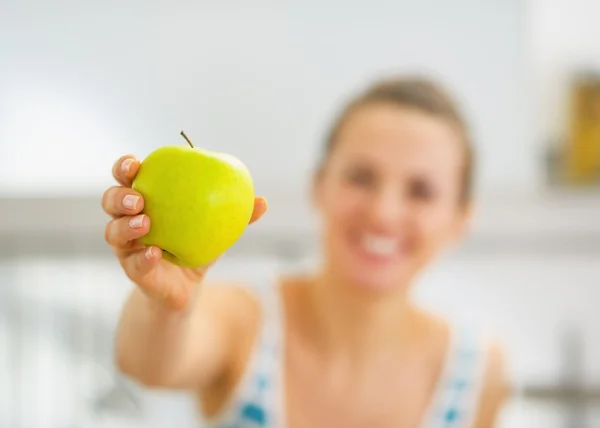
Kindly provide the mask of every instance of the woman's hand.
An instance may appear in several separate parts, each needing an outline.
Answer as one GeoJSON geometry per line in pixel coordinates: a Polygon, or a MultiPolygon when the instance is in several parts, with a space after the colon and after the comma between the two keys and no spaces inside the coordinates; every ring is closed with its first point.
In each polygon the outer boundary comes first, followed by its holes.
{"type": "MultiPolygon", "coordinates": [[[[146,295],[172,309],[181,309],[187,306],[195,287],[203,278],[208,266],[195,269],[183,268],[162,259],[162,250],[157,247],[146,247],[139,242],[139,238],[149,232],[151,220],[147,215],[141,213],[145,204],[142,196],[130,187],[139,169],[140,163],[133,155],[127,155],[119,159],[113,167],[113,176],[119,185],[106,190],[102,198],[102,206],[105,212],[112,217],[105,229],[105,239],[112,247],[125,273],[146,295]]],[[[256,198],[253,214],[250,223],[257,221],[266,212],[267,204],[265,198],[256,198]]]]}

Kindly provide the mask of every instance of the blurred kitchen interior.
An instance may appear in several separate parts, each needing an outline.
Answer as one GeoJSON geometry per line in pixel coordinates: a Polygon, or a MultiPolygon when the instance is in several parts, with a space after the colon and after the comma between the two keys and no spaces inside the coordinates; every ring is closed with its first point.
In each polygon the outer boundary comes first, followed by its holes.
{"type": "Polygon", "coordinates": [[[99,196],[111,184],[110,169],[117,157],[130,152],[142,157],[163,144],[184,144],[178,133],[183,128],[198,146],[235,154],[246,162],[254,175],[257,191],[271,202],[268,216],[250,229],[211,273],[214,277],[240,277],[262,284],[276,271],[300,267],[314,259],[315,222],[308,205],[306,188],[323,133],[341,101],[371,78],[387,72],[423,72],[439,76],[460,98],[473,126],[478,148],[478,210],[470,239],[431,270],[414,293],[417,299],[457,320],[477,323],[497,333],[507,346],[517,391],[502,416],[500,428],[588,428],[600,426],[600,220],[600,25],[600,3],[595,0],[497,0],[357,1],[229,2],[92,2],[7,0],[0,7],[0,426],[9,428],[120,427],[193,427],[194,410],[186,394],[144,390],[116,374],[112,360],[112,334],[123,299],[130,287],[103,240],[104,217],[99,196]]]}

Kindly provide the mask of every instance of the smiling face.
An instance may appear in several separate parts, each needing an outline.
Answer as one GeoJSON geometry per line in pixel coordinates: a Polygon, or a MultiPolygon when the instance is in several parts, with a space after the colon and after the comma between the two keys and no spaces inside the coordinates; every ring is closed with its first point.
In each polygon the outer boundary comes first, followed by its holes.
{"type": "Polygon", "coordinates": [[[374,290],[386,290],[406,286],[416,273],[448,244],[459,236],[467,219],[467,207],[462,201],[465,149],[459,132],[450,122],[418,110],[383,102],[361,106],[344,120],[331,152],[315,182],[315,198],[324,223],[324,240],[327,268],[343,281],[358,287],[374,290]]]}

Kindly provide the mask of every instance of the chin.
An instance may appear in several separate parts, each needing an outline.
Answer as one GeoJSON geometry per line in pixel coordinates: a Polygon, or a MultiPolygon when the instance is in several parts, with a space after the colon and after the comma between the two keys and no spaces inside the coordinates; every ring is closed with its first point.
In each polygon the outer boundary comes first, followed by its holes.
{"type": "Polygon", "coordinates": [[[384,271],[379,271],[376,269],[371,269],[367,271],[357,272],[356,265],[352,272],[347,272],[348,282],[358,289],[368,292],[381,293],[385,294],[398,291],[406,286],[406,281],[402,279],[402,275],[395,273],[392,275],[384,271]]]}
{"type": "Polygon", "coordinates": [[[397,260],[387,263],[364,263],[354,258],[349,258],[343,263],[346,280],[352,287],[357,288],[366,292],[382,293],[386,294],[396,292],[402,290],[408,285],[410,277],[408,271],[409,264],[406,260],[401,262],[397,260]]]}

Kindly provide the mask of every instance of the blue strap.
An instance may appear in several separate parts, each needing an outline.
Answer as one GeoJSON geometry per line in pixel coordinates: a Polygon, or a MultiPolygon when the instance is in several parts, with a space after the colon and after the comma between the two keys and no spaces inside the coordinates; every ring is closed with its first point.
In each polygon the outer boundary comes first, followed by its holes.
{"type": "Polygon", "coordinates": [[[438,396],[439,400],[435,404],[435,409],[433,426],[441,428],[454,428],[470,426],[476,413],[478,401],[486,358],[486,343],[479,337],[468,330],[461,330],[458,338],[458,342],[448,366],[445,379],[440,385],[441,389],[438,396]]]}
{"type": "Polygon", "coordinates": [[[252,357],[235,399],[234,404],[222,423],[214,424],[214,428],[275,428],[281,426],[276,419],[279,416],[276,411],[281,389],[279,384],[281,377],[279,372],[281,363],[280,353],[282,329],[283,330],[280,298],[277,288],[269,286],[261,289],[256,294],[261,303],[262,315],[262,325],[252,357]]]}

